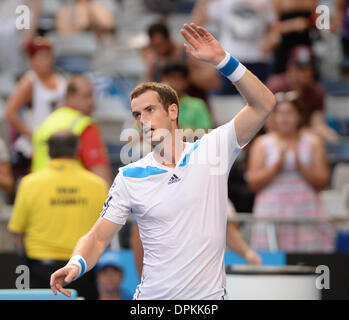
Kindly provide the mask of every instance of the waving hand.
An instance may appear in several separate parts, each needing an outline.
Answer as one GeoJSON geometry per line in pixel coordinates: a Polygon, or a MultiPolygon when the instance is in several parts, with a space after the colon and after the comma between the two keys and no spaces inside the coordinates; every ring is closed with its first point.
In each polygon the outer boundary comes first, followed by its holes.
{"type": "Polygon", "coordinates": [[[219,64],[224,58],[226,54],[219,42],[215,39],[213,35],[204,28],[193,23],[190,24],[190,26],[185,23],[183,29],[181,29],[181,33],[185,39],[189,43],[184,45],[188,53],[198,59],[212,64],[215,66],[219,64]]]}

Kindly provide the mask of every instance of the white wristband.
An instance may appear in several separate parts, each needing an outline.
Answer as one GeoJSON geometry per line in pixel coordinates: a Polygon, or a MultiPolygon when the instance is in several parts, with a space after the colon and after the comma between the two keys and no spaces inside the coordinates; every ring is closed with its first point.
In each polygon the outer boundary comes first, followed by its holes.
{"type": "Polygon", "coordinates": [[[227,52],[225,57],[216,67],[217,70],[226,77],[233,82],[237,82],[238,81],[242,78],[246,71],[246,67],[235,58],[227,52]]]}
{"type": "Polygon", "coordinates": [[[79,268],[79,274],[76,278],[72,279],[75,280],[79,278],[86,272],[87,266],[85,259],[81,256],[80,255],[76,255],[72,257],[71,258],[68,262],[67,265],[73,264],[78,266],[79,268]]]}

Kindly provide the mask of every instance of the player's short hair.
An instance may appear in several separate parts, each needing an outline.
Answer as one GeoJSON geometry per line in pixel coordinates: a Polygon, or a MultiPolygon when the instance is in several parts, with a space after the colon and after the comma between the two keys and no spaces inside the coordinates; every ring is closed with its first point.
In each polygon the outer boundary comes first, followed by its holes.
{"type": "Polygon", "coordinates": [[[78,137],[72,132],[68,130],[64,130],[66,131],[61,131],[57,132],[50,136],[48,140],[49,155],[51,159],[64,158],[76,158],[77,156],[78,145],[79,141],[78,137]]]}
{"type": "Polygon", "coordinates": [[[146,82],[137,86],[131,93],[131,100],[135,99],[136,98],[142,94],[148,91],[154,91],[158,93],[158,97],[159,101],[163,106],[167,113],[169,105],[176,104],[179,108],[179,99],[177,94],[175,90],[168,85],[163,83],[151,82],[146,82]]]}

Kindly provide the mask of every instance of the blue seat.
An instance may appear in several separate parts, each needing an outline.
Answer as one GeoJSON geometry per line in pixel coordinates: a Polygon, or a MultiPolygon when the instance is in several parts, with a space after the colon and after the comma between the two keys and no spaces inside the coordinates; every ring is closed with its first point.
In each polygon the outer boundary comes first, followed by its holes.
{"type": "Polygon", "coordinates": [[[32,289],[28,290],[12,289],[4,289],[0,291],[0,300],[77,300],[78,294],[76,290],[70,289],[71,295],[72,296],[68,297],[59,292],[56,296],[50,289],[32,289]]]}
{"type": "MultiPolygon", "coordinates": [[[[281,251],[273,252],[261,251],[257,251],[260,256],[262,260],[262,264],[265,266],[285,266],[286,264],[286,256],[285,252],[281,251]]],[[[225,253],[225,264],[226,266],[237,265],[245,265],[247,264],[246,260],[236,253],[232,251],[227,249],[225,253]]]]}

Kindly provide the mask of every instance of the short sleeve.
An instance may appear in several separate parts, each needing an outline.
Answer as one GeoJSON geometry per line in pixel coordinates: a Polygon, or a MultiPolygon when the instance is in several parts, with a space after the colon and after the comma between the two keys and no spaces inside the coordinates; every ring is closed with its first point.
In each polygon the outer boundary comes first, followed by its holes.
{"type": "Polygon", "coordinates": [[[105,164],[109,164],[109,160],[107,155],[107,151],[98,127],[95,125],[91,125],[86,128],[80,137],[80,144],[81,146],[79,152],[79,156],[85,168],[89,169],[96,165],[105,164]]]}
{"type": "Polygon", "coordinates": [[[31,207],[30,202],[30,193],[26,185],[26,178],[23,178],[19,186],[16,197],[13,210],[8,226],[8,230],[12,232],[21,234],[25,233],[28,222],[30,211],[29,211],[31,207]]]}
{"type": "Polygon", "coordinates": [[[117,224],[124,225],[131,211],[128,193],[123,178],[121,171],[119,172],[114,181],[114,182],[109,191],[108,196],[104,204],[103,209],[100,216],[117,224]]]}
{"type": "Polygon", "coordinates": [[[236,133],[235,128],[235,116],[231,121],[211,131],[202,138],[206,145],[205,151],[208,156],[208,161],[211,167],[211,174],[228,175],[231,168],[238,155],[244,146],[240,147],[237,141],[236,133]]]}

